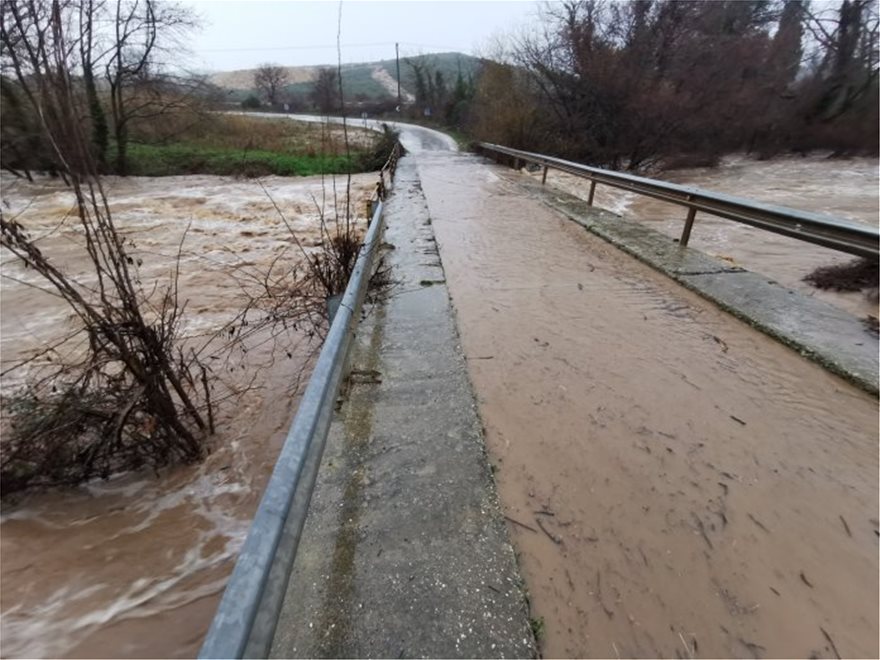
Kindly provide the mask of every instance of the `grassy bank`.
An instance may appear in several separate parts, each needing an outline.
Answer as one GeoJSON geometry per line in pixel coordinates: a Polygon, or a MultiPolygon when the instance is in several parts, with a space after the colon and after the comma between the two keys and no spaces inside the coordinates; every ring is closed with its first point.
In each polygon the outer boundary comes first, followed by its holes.
{"type": "MultiPolygon", "coordinates": [[[[211,113],[194,117],[183,117],[171,122],[143,124],[134,131],[128,149],[128,174],[144,176],[162,176],[192,174],[230,175],[251,177],[268,175],[295,176],[371,171],[381,165],[391,148],[378,133],[350,127],[347,147],[341,127],[294,121],[286,117],[254,117],[211,113]]],[[[110,164],[114,163],[115,153],[110,153],[110,164]]]]}
{"type": "Polygon", "coordinates": [[[273,174],[283,176],[302,176],[363,171],[360,165],[362,158],[358,156],[298,153],[259,149],[251,150],[226,147],[210,147],[186,144],[156,145],[145,144],[130,144],[129,149],[129,174],[141,176],[163,176],[189,174],[235,175],[253,177],[273,174]]]}

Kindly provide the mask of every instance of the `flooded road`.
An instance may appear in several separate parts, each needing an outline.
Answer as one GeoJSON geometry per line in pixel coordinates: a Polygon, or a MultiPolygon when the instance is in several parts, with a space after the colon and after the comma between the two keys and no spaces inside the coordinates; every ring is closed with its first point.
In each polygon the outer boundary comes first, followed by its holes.
{"type": "MultiPolygon", "coordinates": [[[[816,212],[877,227],[880,210],[880,169],[876,158],[830,159],[819,155],[784,157],[761,161],[741,156],[727,156],[717,168],[693,168],[668,171],[654,176],[662,180],[803,210],[816,212]]],[[[770,277],[784,285],[824,300],[860,317],[878,314],[877,302],[860,293],[845,293],[817,290],[802,279],[817,267],[849,262],[853,257],[835,251],[704,214],[698,214],[690,241],[690,246],[770,277]]],[[[686,210],[681,207],[601,185],[596,188],[595,204],[631,219],[639,220],[674,238],[681,236],[686,210]]],[[[589,183],[571,175],[550,170],[547,182],[581,198],[588,197],[589,183]]],[[[540,178],[541,172],[526,175],[540,178]]]]}
{"type": "Polygon", "coordinates": [[[466,155],[426,154],[419,157],[419,169],[482,418],[499,489],[530,596],[533,617],[543,621],[545,657],[815,657],[878,656],[878,444],[877,401],[518,192],[515,182],[521,175],[466,155]]]}
{"type": "MultiPolygon", "coordinates": [[[[245,359],[234,362],[243,375],[227,377],[253,387],[221,408],[209,458],[200,465],[120,477],[72,490],[31,495],[16,503],[4,502],[0,522],[0,566],[2,623],[0,649],[2,657],[191,657],[196,655],[296,408],[299,385],[305,381],[318,340],[294,333],[290,339],[291,359],[268,345],[254,345],[245,359]]],[[[319,177],[292,179],[269,177],[263,180],[272,201],[255,181],[207,176],[108,179],[106,184],[118,227],[138,245],[131,255],[144,260],[140,272],[145,283],[168,274],[184,235],[180,279],[181,297],[189,301],[185,333],[195,335],[220,328],[241,308],[243,280],[276,262],[296,263],[302,256],[291,244],[289,229],[274,210],[274,199],[309,254],[320,242],[317,202],[333,211],[332,180],[323,185],[319,177]]],[[[4,368],[64,332],[69,312],[55,298],[31,287],[39,278],[2,252],[2,359],[4,368]]],[[[79,229],[69,215],[73,199],[59,182],[43,179],[34,185],[3,177],[4,212],[14,215],[40,239],[40,247],[73,275],[87,281],[88,270],[77,249],[79,229]]],[[[377,176],[365,174],[353,177],[353,197],[361,202],[371,191],[377,176]]],[[[6,394],[21,382],[22,374],[12,373],[1,381],[6,394]]],[[[336,181],[341,195],[345,181],[336,181]]]]}
{"type": "MultiPolygon", "coordinates": [[[[536,618],[543,619],[545,656],[668,656],[877,655],[877,402],[519,193],[514,173],[456,153],[451,139],[428,129],[406,128],[403,143],[416,154],[499,486],[536,618]]],[[[183,657],[196,654],[296,405],[297,375],[309,366],[307,350],[290,362],[256,351],[252,358],[264,364],[258,385],[221,418],[213,452],[204,464],[151,475],[130,475],[70,492],[37,495],[4,509],[0,521],[2,656],[183,657]]],[[[189,331],[211,330],[236,307],[231,269],[264,265],[290,246],[285,230],[262,192],[249,182],[209,177],[114,181],[110,189],[122,223],[136,236],[148,272],[165,272],[190,219],[182,286],[195,312],[189,331]]],[[[23,284],[4,279],[2,293],[2,361],[46,342],[66,313],[23,284]]],[[[13,191],[4,178],[4,200],[45,220],[41,230],[63,250],[67,228],[55,229],[71,204],[55,183],[13,191]]],[[[320,181],[268,178],[266,186],[311,248],[317,241],[313,195],[320,200],[320,181]]],[[[26,281],[29,276],[4,257],[3,273],[26,281]]],[[[376,179],[356,178],[357,194],[365,194],[376,179]]]]}

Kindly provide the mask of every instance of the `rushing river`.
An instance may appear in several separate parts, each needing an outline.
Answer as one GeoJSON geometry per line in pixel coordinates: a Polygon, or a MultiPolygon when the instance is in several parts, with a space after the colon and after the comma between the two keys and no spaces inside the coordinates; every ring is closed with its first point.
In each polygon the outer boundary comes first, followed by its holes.
{"type": "MultiPolygon", "coordinates": [[[[2,657],[112,656],[169,657],[193,656],[198,649],[292,417],[317,341],[301,336],[291,359],[266,345],[252,347],[241,380],[251,387],[220,410],[211,456],[201,465],[93,482],[73,491],[33,494],[16,503],[4,502],[0,520],[2,657]]],[[[289,230],[273,206],[275,200],[308,253],[320,242],[317,206],[326,192],[326,208],[333,214],[332,180],[269,178],[263,180],[271,200],[256,182],[206,176],[155,178],[108,179],[106,183],[116,223],[137,246],[134,256],[144,259],[140,272],[145,282],[168,275],[184,236],[180,277],[181,297],[187,301],[186,333],[211,332],[228,321],[242,305],[240,283],[250,273],[262,272],[277,258],[295,261],[301,257],[291,246],[289,230]]],[[[70,313],[57,299],[33,288],[40,280],[5,250],[2,254],[2,359],[4,369],[64,331],[70,313]]],[[[70,215],[73,196],[58,182],[43,179],[32,185],[3,176],[4,212],[18,217],[40,240],[40,248],[73,276],[86,280],[89,272],[78,245],[79,229],[70,215]]],[[[353,195],[361,207],[377,177],[364,173],[353,178],[353,195]]],[[[20,382],[23,372],[13,372],[1,382],[6,394],[20,382]]],[[[344,180],[336,186],[342,195],[344,180]]]]}
{"type": "MultiPolygon", "coordinates": [[[[880,172],[876,158],[832,159],[818,155],[789,157],[760,161],[739,155],[725,158],[719,167],[674,170],[657,175],[659,179],[797,209],[815,212],[874,226],[878,225],[880,172]]],[[[802,279],[817,267],[848,262],[852,257],[832,250],[704,214],[698,213],[689,246],[766,275],[782,284],[831,303],[859,316],[877,313],[877,304],[862,293],[844,293],[817,290],[802,279]]],[[[686,213],[682,207],[600,185],[596,190],[594,203],[628,218],[642,221],[672,237],[680,237],[686,213]]],[[[589,188],[588,182],[568,174],[550,171],[547,182],[584,198],[589,188]]]]}

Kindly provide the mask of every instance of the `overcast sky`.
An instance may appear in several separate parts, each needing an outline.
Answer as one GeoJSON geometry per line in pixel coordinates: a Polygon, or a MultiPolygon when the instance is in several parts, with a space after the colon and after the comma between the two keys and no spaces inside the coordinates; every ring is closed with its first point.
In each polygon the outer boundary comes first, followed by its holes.
{"type": "MultiPolygon", "coordinates": [[[[336,63],[337,18],[340,4],[334,0],[187,0],[183,4],[191,6],[203,19],[203,27],[190,39],[191,65],[202,70],[226,70],[252,67],[267,61],[289,66],[336,63]]],[[[483,1],[461,0],[345,0],[342,4],[342,62],[359,62],[394,58],[394,42],[400,42],[401,56],[432,52],[456,51],[473,54],[487,46],[493,36],[510,31],[533,20],[539,3],[531,0],[501,0],[483,1]]]]}

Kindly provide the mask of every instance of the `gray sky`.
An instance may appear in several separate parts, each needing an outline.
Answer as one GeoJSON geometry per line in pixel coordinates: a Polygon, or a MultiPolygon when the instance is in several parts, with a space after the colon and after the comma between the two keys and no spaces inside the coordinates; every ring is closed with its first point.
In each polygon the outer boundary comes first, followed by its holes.
{"type": "MultiPolygon", "coordinates": [[[[190,38],[191,65],[202,70],[224,70],[253,67],[267,61],[291,66],[335,63],[339,3],[334,0],[189,0],[183,3],[190,6],[203,18],[203,27],[190,38]]],[[[462,0],[345,0],[342,5],[342,62],[358,62],[394,58],[394,42],[400,42],[401,56],[430,52],[457,51],[473,54],[486,46],[494,35],[510,31],[533,20],[539,3],[531,0],[500,0],[484,1],[462,0]]]]}

